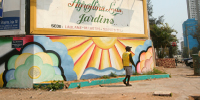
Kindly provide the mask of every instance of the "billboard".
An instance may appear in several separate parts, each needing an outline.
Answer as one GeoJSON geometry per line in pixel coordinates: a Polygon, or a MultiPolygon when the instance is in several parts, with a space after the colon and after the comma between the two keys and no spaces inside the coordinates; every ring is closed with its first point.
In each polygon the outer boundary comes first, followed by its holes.
{"type": "Polygon", "coordinates": [[[25,34],[25,0],[0,0],[0,36],[9,35],[18,35],[25,34]]]}
{"type": "Polygon", "coordinates": [[[146,0],[30,0],[31,2],[31,16],[30,14],[31,20],[31,29],[30,34],[42,34],[65,35],[70,35],[77,36],[75,35],[84,36],[101,36],[124,37],[148,37],[148,24],[147,7],[146,0]]]}

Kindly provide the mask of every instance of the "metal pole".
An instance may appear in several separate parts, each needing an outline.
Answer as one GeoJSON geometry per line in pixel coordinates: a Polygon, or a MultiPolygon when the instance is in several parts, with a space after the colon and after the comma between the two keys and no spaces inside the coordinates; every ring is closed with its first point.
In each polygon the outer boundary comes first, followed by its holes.
{"type": "Polygon", "coordinates": [[[188,27],[186,25],[186,31],[187,41],[188,47],[189,59],[190,57],[190,50],[189,45],[188,32],[188,27]]]}

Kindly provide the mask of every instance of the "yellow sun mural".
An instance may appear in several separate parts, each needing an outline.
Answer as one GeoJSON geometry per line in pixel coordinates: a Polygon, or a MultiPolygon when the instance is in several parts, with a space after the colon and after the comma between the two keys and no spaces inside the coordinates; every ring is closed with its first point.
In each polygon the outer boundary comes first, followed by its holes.
{"type": "Polygon", "coordinates": [[[118,70],[119,70],[123,69],[121,55],[122,57],[123,52],[125,52],[125,46],[132,46],[131,52],[132,50],[132,54],[134,57],[134,52],[137,46],[142,44],[146,41],[142,40],[132,39],[120,39],[116,37],[71,37],[54,37],[50,39],[54,42],[60,42],[64,44],[67,48],[68,49],[68,53],[72,58],[74,62],[74,70],[76,73],[79,80],[82,74],[83,74],[84,70],[90,67],[93,67],[100,70],[110,67],[112,67],[118,70]]]}

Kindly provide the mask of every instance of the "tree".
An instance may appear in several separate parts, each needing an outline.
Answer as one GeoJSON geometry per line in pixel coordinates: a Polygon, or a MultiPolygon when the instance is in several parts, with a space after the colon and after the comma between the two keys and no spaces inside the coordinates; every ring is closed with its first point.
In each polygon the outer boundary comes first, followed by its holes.
{"type": "Polygon", "coordinates": [[[153,5],[151,4],[151,0],[147,0],[147,4],[148,16],[151,17],[152,17],[153,11],[153,5]]]}
{"type": "Polygon", "coordinates": [[[192,33],[195,33],[190,35],[194,36],[192,37],[197,40],[198,44],[198,52],[200,49],[200,25],[197,25],[196,27],[196,31],[192,33]]]}
{"type": "Polygon", "coordinates": [[[184,47],[183,52],[182,54],[183,58],[189,58],[188,47],[184,47]]]}
{"type": "MultiPolygon", "coordinates": [[[[171,43],[174,42],[178,42],[178,41],[175,37],[175,36],[170,33],[175,32],[177,33],[177,31],[170,27],[169,26],[166,22],[165,24],[158,25],[156,24],[150,25],[150,33],[154,46],[156,49],[158,54],[157,54],[159,58],[163,58],[165,55],[164,56],[165,52],[164,52],[165,50],[164,49],[168,48],[166,47],[171,47],[171,43]]],[[[173,49],[176,50],[176,51],[173,51],[169,52],[169,54],[173,55],[177,52],[178,49],[173,49]]],[[[172,51],[173,48],[171,48],[172,51]]],[[[170,55],[168,56],[172,57],[170,55]]]]}
{"type": "Polygon", "coordinates": [[[177,50],[177,54],[180,55],[183,53],[179,50],[177,50]]]}
{"type": "MultiPolygon", "coordinates": [[[[171,42],[177,42],[178,40],[170,33],[175,32],[177,33],[177,31],[170,27],[169,26],[167,23],[163,24],[164,22],[164,16],[162,16],[158,17],[158,19],[153,17],[152,15],[153,11],[153,5],[151,4],[151,0],[147,0],[148,13],[149,17],[150,31],[150,35],[155,48],[156,48],[158,57],[161,58],[165,57],[165,53],[166,54],[164,49],[166,49],[166,48],[171,46],[171,42]]],[[[174,55],[171,53],[176,53],[174,52],[170,52],[169,54],[174,55]]],[[[172,50],[171,48],[170,50],[172,50]]]]}
{"type": "Polygon", "coordinates": [[[152,16],[153,12],[153,5],[151,4],[151,0],[147,0],[147,7],[149,19],[149,24],[152,25],[154,24],[159,25],[164,22],[164,18],[163,20],[164,16],[165,15],[160,16],[157,18],[155,18],[152,16]]]}
{"type": "Polygon", "coordinates": [[[177,52],[181,50],[178,50],[178,46],[174,46],[173,48],[172,46],[172,54],[174,55],[178,55],[179,53],[180,52],[177,52]]]}
{"type": "Polygon", "coordinates": [[[193,47],[190,51],[191,56],[193,54],[198,54],[199,49],[197,47],[193,47]]]}

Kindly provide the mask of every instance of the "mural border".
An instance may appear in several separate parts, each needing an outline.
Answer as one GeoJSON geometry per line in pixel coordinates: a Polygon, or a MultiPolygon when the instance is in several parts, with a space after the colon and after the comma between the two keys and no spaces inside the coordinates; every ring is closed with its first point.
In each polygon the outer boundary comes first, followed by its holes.
{"type": "Polygon", "coordinates": [[[75,30],[61,29],[57,29],[41,28],[37,28],[36,25],[37,20],[36,18],[36,14],[37,6],[36,8],[37,0],[30,0],[30,34],[34,34],[49,35],[61,35],[78,36],[99,36],[116,37],[139,37],[148,38],[148,20],[147,5],[147,1],[145,0],[143,0],[143,6],[144,12],[143,10],[144,16],[143,15],[144,19],[144,34],[125,33],[106,32],[94,31],[83,31],[82,29],[80,33],[80,30],[75,30]]]}

